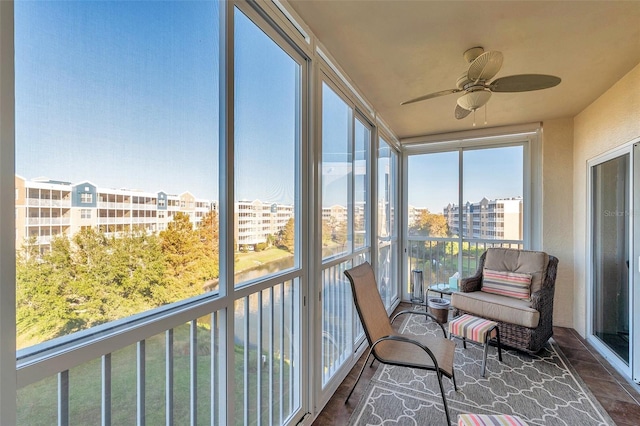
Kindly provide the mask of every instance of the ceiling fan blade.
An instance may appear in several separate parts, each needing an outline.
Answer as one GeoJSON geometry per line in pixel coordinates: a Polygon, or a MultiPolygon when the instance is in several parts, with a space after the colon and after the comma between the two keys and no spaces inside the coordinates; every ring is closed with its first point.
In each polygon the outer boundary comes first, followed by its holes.
{"type": "Polygon", "coordinates": [[[463,108],[458,105],[456,105],[455,112],[454,112],[456,120],[457,119],[462,119],[468,116],[471,112],[470,110],[467,110],[463,108]]]}
{"type": "Polygon", "coordinates": [[[425,100],[442,96],[459,92],[462,90],[458,89],[449,89],[447,90],[441,91],[428,94],[417,98],[402,102],[401,105],[404,105],[413,103],[425,100]]]}
{"type": "Polygon", "coordinates": [[[492,92],[517,92],[532,91],[550,88],[556,86],[561,82],[561,78],[552,75],[532,74],[522,74],[503,77],[497,79],[487,86],[492,92]]]}
{"type": "Polygon", "coordinates": [[[483,53],[471,62],[468,73],[468,79],[477,83],[480,80],[489,80],[495,76],[502,67],[503,59],[502,53],[498,51],[488,51],[483,53]]]}

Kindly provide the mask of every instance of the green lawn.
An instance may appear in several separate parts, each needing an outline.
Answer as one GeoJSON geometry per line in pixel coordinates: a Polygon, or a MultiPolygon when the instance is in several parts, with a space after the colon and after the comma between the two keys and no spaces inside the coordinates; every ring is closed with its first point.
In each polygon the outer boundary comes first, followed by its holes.
{"type": "Polygon", "coordinates": [[[235,265],[235,271],[236,273],[251,269],[278,260],[293,256],[293,254],[285,250],[274,247],[263,251],[256,252],[236,253],[235,256],[236,260],[235,265]]]}

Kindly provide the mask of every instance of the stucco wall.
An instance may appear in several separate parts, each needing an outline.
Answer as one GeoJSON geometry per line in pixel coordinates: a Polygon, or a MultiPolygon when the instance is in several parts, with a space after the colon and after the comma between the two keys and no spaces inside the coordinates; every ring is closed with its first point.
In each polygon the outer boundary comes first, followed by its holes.
{"type": "Polygon", "coordinates": [[[559,259],[554,302],[554,325],[565,327],[573,327],[574,266],[573,231],[573,205],[569,202],[573,197],[573,143],[574,135],[572,118],[566,118],[543,122],[543,222],[543,250],[559,259]]]}
{"type": "Polygon", "coordinates": [[[639,64],[588,107],[574,118],[573,171],[573,219],[574,263],[574,282],[573,327],[584,337],[586,330],[586,275],[587,261],[586,257],[587,203],[587,161],[614,148],[622,145],[640,136],[640,64],[639,64]]]}

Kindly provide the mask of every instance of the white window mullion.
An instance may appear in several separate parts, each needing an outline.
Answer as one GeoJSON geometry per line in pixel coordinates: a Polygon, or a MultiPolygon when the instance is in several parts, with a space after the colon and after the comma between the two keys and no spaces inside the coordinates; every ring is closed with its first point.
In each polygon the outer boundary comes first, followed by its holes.
{"type": "Polygon", "coordinates": [[[145,410],[146,400],[146,360],[145,349],[146,344],[144,340],[137,342],[136,366],[137,372],[136,384],[137,390],[137,426],[145,426],[146,422],[145,410]]]}
{"type": "Polygon", "coordinates": [[[197,417],[197,393],[198,385],[197,387],[198,375],[197,365],[198,357],[198,349],[197,330],[198,332],[197,319],[190,322],[190,422],[191,426],[195,426],[198,424],[197,417]]]}
{"type": "Polygon", "coordinates": [[[174,402],[173,394],[174,388],[174,370],[173,366],[174,362],[173,344],[174,336],[174,329],[170,329],[165,332],[165,387],[165,402],[166,424],[168,426],[173,426],[174,402]]]}

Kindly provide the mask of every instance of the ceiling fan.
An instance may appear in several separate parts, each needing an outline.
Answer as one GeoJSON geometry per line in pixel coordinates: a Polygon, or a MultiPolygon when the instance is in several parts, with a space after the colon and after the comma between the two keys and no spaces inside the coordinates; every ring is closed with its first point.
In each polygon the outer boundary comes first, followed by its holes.
{"type": "Polygon", "coordinates": [[[464,52],[463,56],[470,66],[457,80],[457,88],[440,91],[421,96],[417,98],[402,102],[401,106],[454,93],[465,92],[462,96],[458,98],[455,113],[456,119],[462,119],[488,102],[493,92],[519,92],[532,91],[550,88],[559,84],[562,80],[557,76],[538,74],[524,74],[502,77],[488,83],[499,71],[502,66],[503,54],[498,51],[486,51],[481,47],[474,47],[464,52]]]}

